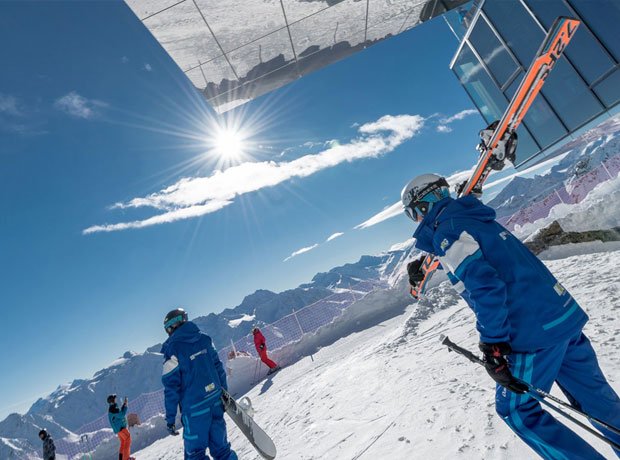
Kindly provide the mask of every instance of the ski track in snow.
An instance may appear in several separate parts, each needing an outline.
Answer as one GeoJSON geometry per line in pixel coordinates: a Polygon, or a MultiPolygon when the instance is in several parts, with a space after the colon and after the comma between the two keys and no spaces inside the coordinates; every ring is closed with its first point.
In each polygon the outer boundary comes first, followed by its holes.
{"type": "MultiPolygon", "coordinates": [[[[255,419],[274,440],[278,448],[278,459],[288,460],[333,459],[530,459],[539,458],[499,419],[494,410],[494,385],[483,370],[440,345],[439,336],[446,333],[455,342],[474,350],[478,340],[472,312],[454,291],[444,283],[430,293],[428,299],[409,306],[405,313],[345,337],[288,367],[258,384],[248,392],[256,411],[255,419]]],[[[580,255],[545,262],[591,316],[585,330],[597,352],[602,369],[616,390],[620,392],[620,285],[616,271],[620,261],[620,251],[610,247],[610,252],[580,255]]],[[[162,439],[135,455],[138,460],[168,460],[184,458],[181,436],[162,439]]],[[[259,456],[227,417],[229,438],[240,459],[259,460],[259,456]]],[[[616,458],[609,447],[592,436],[571,426],[608,458],[616,458]]],[[[564,398],[555,387],[552,394],[564,398]]]]}

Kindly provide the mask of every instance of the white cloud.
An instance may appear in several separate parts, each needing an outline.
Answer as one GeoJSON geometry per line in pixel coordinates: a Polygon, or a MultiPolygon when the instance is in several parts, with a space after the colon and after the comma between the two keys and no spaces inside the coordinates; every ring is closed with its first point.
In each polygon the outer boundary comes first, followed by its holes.
{"type": "Polygon", "coordinates": [[[440,121],[443,124],[449,124],[455,121],[461,120],[471,115],[478,114],[478,111],[474,109],[465,109],[449,117],[441,118],[440,121]]]}
{"type": "Polygon", "coordinates": [[[186,207],[181,208],[143,220],[114,224],[108,224],[92,226],[84,230],[82,234],[88,234],[100,232],[108,232],[129,229],[136,229],[164,223],[169,223],[189,218],[201,216],[218,210],[230,204],[232,202],[220,201],[212,201],[206,204],[186,207]]]}
{"type": "Polygon", "coordinates": [[[381,211],[362,223],[354,227],[356,229],[362,229],[370,227],[389,219],[399,215],[403,214],[403,206],[400,200],[399,201],[381,211]]]}
{"type": "Polygon", "coordinates": [[[151,65],[149,63],[145,63],[144,66],[144,70],[148,72],[151,72],[153,70],[151,65]]]}
{"type": "Polygon", "coordinates": [[[77,92],[73,91],[65,95],[55,101],[54,105],[57,109],[77,118],[90,119],[97,115],[97,108],[103,107],[107,105],[101,101],[88,99],[80,95],[77,92]]]}
{"type": "Polygon", "coordinates": [[[333,240],[345,234],[342,232],[336,232],[327,238],[326,242],[332,241],[333,240]]]}
{"type": "Polygon", "coordinates": [[[131,60],[126,56],[122,56],[121,58],[121,62],[124,64],[128,63],[131,60]]]}
{"type": "Polygon", "coordinates": [[[439,124],[436,128],[437,132],[448,133],[452,131],[452,128],[449,126],[447,126],[455,121],[459,121],[471,115],[478,114],[478,111],[474,109],[467,109],[459,112],[451,116],[447,117],[443,117],[439,119],[439,124]]]}
{"type": "Polygon", "coordinates": [[[148,207],[163,211],[160,215],[139,221],[88,227],[83,233],[89,233],[140,228],[199,216],[214,212],[232,203],[237,196],[278,185],[293,178],[304,178],[325,169],[337,166],[343,163],[369,158],[375,158],[390,152],[420,132],[424,124],[424,118],[418,115],[387,115],[374,122],[365,124],[359,127],[359,135],[348,143],[332,146],[316,154],[309,154],[288,162],[282,161],[247,162],[221,171],[216,171],[208,177],[183,178],[174,184],[158,192],[142,197],[135,198],[125,203],[117,203],[112,208],[121,209],[148,207]]]}
{"type": "Polygon", "coordinates": [[[0,113],[8,114],[9,115],[18,116],[22,115],[22,114],[18,107],[18,101],[16,97],[11,95],[6,95],[0,92],[0,113]]]}
{"type": "Polygon", "coordinates": [[[28,109],[22,100],[12,95],[0,93],[0,131],[14,133],[23,136],[34,136],[48,133],[44,128],[45,122],[41,120],[36,111],[28,109]]]}
{"type": "Polygon", "coordinates": [[[283,260],[285,262],[299,255],[310,251],[314,249],[320,245],[318,243],[314,244],[314,245],[302,248],[294,252],[289,256],[283,260]]]}

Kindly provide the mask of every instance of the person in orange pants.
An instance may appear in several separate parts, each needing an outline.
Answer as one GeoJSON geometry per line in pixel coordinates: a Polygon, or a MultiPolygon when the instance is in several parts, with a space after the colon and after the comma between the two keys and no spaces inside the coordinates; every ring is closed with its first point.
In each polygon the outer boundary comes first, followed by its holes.
{"type": "Polygon", "coordinates": [[[267,347],[265,338],[258,327],[254,327],[252,331],[255,345],[257,351],[260,357],[262,362],[266,364],[270,369],[268,373],[270,374],[280,369],[280,367],[272,360],[268,357],[267,352],[267,347]]]}
{"type": "Polygon", "coordinates": [[[119,460],[136,460],[130,456],[131,444],[131,436],[127,428],[127,419],[126,417],[128,402],[126,397],[120,410],[116,402],[116,394],[108,395],[107,401],[109,406],[108,415],[110,423],[114,433],[118,435],[120,443],[119,454],[119,460]]]}

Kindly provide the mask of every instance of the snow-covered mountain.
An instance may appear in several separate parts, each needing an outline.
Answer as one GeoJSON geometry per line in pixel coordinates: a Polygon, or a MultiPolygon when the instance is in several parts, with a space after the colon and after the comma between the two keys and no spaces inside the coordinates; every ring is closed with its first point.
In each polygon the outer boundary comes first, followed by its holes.
{"type": "Polygon", "coordinates": [[[612,119],[568,144],[562,148],[562,156],[560,161],[543,174],[529,178],[521,177],[515,177],[491,200],[487,204],[496,210],[498,218],[510,216],[519,210],[525,208],[538,198],[542,197],[561,186],[565,186],[570,190],[571,183],[598,166],[605,160],[620,154],[620,116],[612,119]]]}
{"type": "Polygon", "coordinates": [[[194,320],[201,329],[212,337],[216,346],[222,346],[249,334],[254,324],[262,325],[271,323],[291,313],[328,296],[341,289],[347,289],[364,280],[381,279],[391,279],[403,258],[408,254],[412,244],[392,248],[384,253],[376,256],[362,256],[356,263],[349,263],[315,275],[310,283],[303,284],[296,288],[277,293],[267,290],[258,290],[252,294],[245,297],[241,304],[233,308],[228,308],[217,314],[213,313],[206,316],[199,317],[194,320]]]}

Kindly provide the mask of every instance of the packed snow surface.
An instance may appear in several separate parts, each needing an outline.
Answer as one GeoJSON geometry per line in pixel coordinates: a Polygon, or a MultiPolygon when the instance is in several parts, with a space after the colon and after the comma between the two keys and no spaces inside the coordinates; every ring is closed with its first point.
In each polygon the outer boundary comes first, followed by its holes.
{"type": "MultiPolygon", "coordinates": [[[[538,457],[499,419],[494,410],[494,385],[483,370],[443,347],[439,341],[440,334],[446,334],[455,342],[475,351],[477,342],[473,313],[448,284],[444,283],[429,293],[428,299],[410,305],[391,318],[359,325],[358,332],[353,332],[261,381],[247,393],[253,402],[256,420],[274,440],[278,448],[278,460],[334,459],[533,459],[538,457]]],[[[611,247],[605,252],[579,255],[545,262],[591,316],[585,331],[593,342],[602,368],[615,390],[620,392],[620,286],[617,275],[620,251],[611,247]]],[[[168,436],[136,454],[139,460],[170,460],[183,458],[182,439],[168,436]]],[[[229,439],[240,458],[253,460],[261,458],[228,418],[229,439]]],[[[607,458],[615,458],[610,448],[589,434],[579,432],[607,458]]],[[[557,397],[563,396],[554,388],[557,397]]]]}

